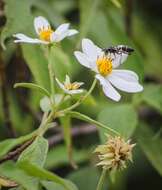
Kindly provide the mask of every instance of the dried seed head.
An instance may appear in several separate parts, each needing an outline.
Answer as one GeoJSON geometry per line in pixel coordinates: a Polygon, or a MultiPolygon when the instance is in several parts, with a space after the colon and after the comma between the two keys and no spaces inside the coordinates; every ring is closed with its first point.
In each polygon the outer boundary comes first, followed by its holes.
{"type": "Polygon", "coordinates": [[[99,145],[95,150],[96,153],[98,153],[98,156],[100,161],[97,165],[97,166],[101,166],[105,169],[112,170],[120,170],[126,168],[126,165],[127,161],[132,161],[132,148],[136,145],[134,144],[130,144],[130,140],[126,141],[122,138],[119,136],[114,137],[110,136],[107,135],[108,139],[105,145],[99,145]]]}
{"type": "Polygon", "coordinates": [[[15,182],[5,177],[0,176],[0,188],[1,186],[6,187],[15,187],[19,185],[15,182]]]}

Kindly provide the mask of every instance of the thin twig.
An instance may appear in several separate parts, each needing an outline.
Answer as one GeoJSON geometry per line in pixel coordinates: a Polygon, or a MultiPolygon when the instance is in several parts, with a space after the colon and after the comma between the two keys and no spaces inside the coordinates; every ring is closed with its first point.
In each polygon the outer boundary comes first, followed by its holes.
{"type": "Polygon", "coordinates": [[[19,147],[15,149],[15,150],[10,152],[5,156],[1,159],[0,160],[0,164],[6,161],[15,159],[18,155],[19,155],[31,144],[33,144],[31,143],[35,140],[34,139],[33,137],[32,139],[26,142],[19,147]]]}
{"type": "MultiPolygon", "coordinates": [[[[77,127],[73,127],[71,131],[71,135],[72,137],[76,137],[82,135],[87,135],[92,133],[97,132],[97,128],[95,126],[89,125],[88,124],[83,126],[77,127]]],[[[48,139],[49,145],[51,147],[57,144],[58,144],[63,141],[64,137],[62,132],[59,133],[53,136],[48,139]]]]}

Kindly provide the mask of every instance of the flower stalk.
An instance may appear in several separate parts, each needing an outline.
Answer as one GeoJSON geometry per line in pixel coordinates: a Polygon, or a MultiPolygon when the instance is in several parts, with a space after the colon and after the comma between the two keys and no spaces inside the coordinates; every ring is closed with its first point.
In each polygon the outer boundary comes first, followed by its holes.
{"type": "Polygon", "coordinates": [[[49,46],[48,53],[48,66],[50,81],[51,95],[51,99],[52,107],[53,107],[55,103],[54,97],[55,93],[54,78],[55,76],[52,64],[51,58],[52,46],[49,46]]]}
{"type": "Polygon", "coordinates": [[[102,190],[102,189],[106,175],[107,170],[105,169],[103,169],[99,180],[97,186],[96,190],[102,190]]]}

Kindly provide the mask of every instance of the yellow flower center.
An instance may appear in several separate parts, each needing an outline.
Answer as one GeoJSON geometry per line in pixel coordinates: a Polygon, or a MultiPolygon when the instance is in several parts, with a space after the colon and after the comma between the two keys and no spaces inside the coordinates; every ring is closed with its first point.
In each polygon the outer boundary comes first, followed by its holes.
{"type": "Polygon", "coordinates": [[[65,88],[68,90],[75,90],[79,88],[81,86],[77,83],[75,82],[73,83],[65,84],[65,88]]]}
{"type": "Polygon", "coordinates": [[[52,33],[53,33],[53,31],[49,26],[48,29],[40,29],[39,32],[39,38],[42,40],[50,42],[50,38],[52,33]]]}
{"type": "Polygon", "coordinates": [[[112,59],[108,57],[104,56],[105,57],[98,58],[96,62],[98,70],[101,75],[106,76],[112,72],[112,59]]]}

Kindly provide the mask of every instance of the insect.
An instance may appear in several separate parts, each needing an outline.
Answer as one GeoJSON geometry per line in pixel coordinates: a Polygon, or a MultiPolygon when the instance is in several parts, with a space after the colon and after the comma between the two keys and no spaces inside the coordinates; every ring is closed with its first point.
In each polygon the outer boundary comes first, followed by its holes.
{"type": "Polygon", "coordinates": [[[107,48],[106,48],[101,49],[104,51],[105,55],[111,54],[118,55],[125,54],[129,55],[135,50],[133,48],[123,45],[120,45],[116,46],[111,46],[107,48]]]}

